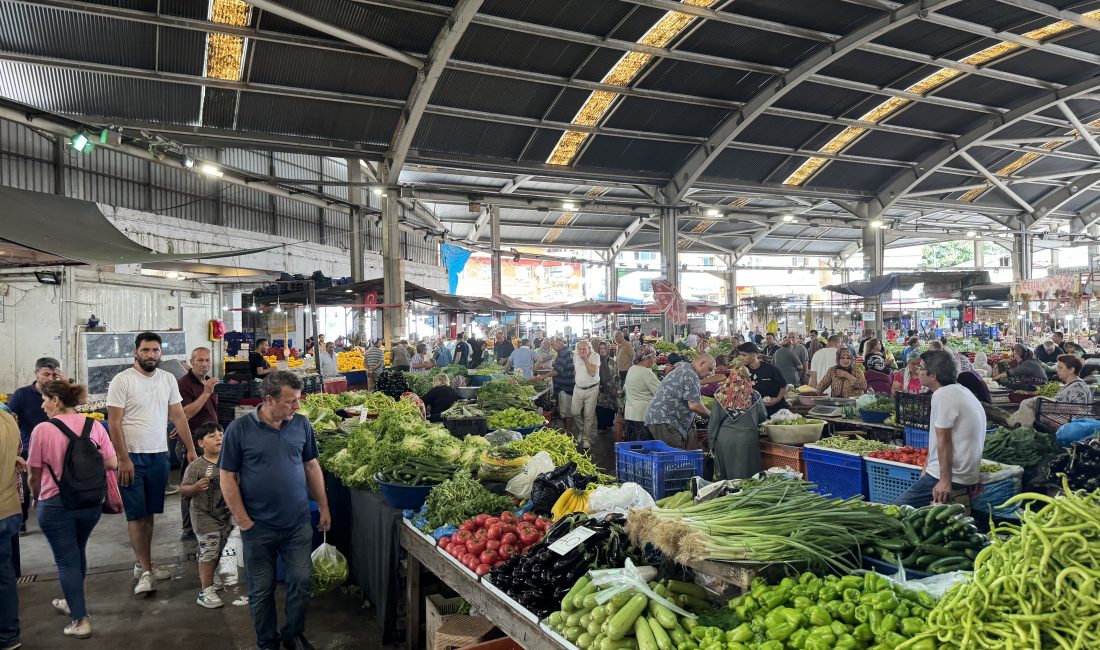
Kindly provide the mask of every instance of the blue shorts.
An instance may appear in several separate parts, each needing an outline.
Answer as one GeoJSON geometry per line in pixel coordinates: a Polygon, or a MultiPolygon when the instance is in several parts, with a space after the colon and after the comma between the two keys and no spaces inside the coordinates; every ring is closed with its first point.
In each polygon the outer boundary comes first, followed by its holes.
{"type": "Polygon", "coordinates": [[[168,451],[158,453],[133,453],[129,456],[134,465],[134,478],[129,486],[120,486],[122,500],[127,521],[140,520],[152,515],[163,513],[164,501],[170,467],[170,461],[168,451]]]}

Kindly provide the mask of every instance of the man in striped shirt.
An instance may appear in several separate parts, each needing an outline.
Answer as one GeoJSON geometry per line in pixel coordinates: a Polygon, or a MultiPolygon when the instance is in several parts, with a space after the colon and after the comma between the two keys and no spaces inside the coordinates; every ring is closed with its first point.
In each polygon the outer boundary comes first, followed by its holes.
{"type": "Polygon", "coordinates": [[[375,388],[375,383],[381,370],[383,369],[385,356],[379,345],[379,341],[372,341],[364,356],[364,363],[368,378],[368,390],[372,392],[375,388]]]}

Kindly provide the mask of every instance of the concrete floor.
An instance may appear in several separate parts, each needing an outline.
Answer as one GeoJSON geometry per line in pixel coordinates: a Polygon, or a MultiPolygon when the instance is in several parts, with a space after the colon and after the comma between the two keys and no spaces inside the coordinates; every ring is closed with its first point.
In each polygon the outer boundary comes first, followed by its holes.
{"type": "MultiPolygon", "coordinates": [[[[104,515],[92,535],[87,548],[89,570],[85,585],[94,637],[83,641],[63,637],[62,630],[69,621],[50,606],[51,599],[62,597],[51,552],[32,515],[29,535],[20,538],[23,581],[18,588],[23,649],[38,650],[70,647],[90,650],[128,648],[165,650],[206,648],[244,650],[257,647],[246,599],[247,583],[241,569],[240,584],[221,593],[226,605],[222,609],[208,610],[195,605],[198,583],[193,544],[180,542],[180,518],[179,496],[167,496],[164,515],[156,519],[153,554],[156,563],[173,568],[173,579],[159,582],[154,598],[134,599],[133,555],[129,546],[124,515],[104,515]]],[[[379,634],[372,612],[361,609],[361,598],[336,591],[317,597],[310,606],[306,629],[307,638],[319,649],[380,649],[379,634]]]]}

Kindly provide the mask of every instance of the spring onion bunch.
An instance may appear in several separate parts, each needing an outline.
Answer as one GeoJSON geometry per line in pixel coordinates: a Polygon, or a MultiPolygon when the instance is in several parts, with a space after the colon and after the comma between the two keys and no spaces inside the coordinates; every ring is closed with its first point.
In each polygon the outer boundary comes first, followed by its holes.
{"type": "Polygon", "coordinates": [[[650,542],[681,564],[703,560],[764,562],[771,563],[806,563],[810,568],[850,570],[859,566],[859,548],[866,541],[894,534],[899,530],[897,521],[856,497],[844,500],[831,498],[809,491],[807,483],[788,481],[763,484],[709,501],[679,509],[634,510],[629,513],[628,531],[634,540],[650,542]]]}

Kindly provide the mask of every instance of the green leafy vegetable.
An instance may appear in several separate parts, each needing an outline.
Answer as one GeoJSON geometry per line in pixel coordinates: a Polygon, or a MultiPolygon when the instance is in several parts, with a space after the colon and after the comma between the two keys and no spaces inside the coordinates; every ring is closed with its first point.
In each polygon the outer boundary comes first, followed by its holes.
{"type": "Polygon", "coordinates": [[[469,472],[463,471],[458,473],[452,478],[432,489],[426,500],[427,531],[433,530],[446,524],[458,524],[467,519],[483,513],[498,513],[513,506],[510,498],[493,494],[472,478],[469,472]]]}

